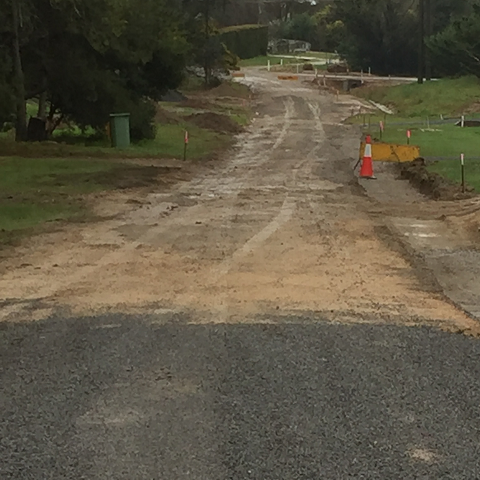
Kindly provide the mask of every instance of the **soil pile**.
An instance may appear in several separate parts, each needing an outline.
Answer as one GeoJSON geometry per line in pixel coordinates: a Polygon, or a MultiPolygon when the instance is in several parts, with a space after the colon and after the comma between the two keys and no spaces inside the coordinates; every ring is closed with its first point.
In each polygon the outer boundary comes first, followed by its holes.
{"type": "Polygon", "coordinates": [[[246,89],[238,88],[226,82],[208,91],[208,94],[217,97],[226,97],[247,98],[249,95],[249,91],[246,89]]]}
{"type": "Polygon", "coordinates": [[[204,113],[201,113],[189,115],[185,119],[199,127],[204,128],[218,132],[223,133],[229,133],[234,134],[238,133],[242,130],[240,126],[233,120],[230,117],[212,112],[208,112],[204,113]]]}
{"type": "Polygon", "coordinates": [[[412,162],[401,165],[401,176],[409,180],[413,185],[417,187],[422,194],[427,195],[438,200],[457,200],[475,197],[475,192],[471,187],[467,187],[467,191],[463,193],[460,185],[457,183],[445,178],[438,174],[429,171],[426,167],[426,161],[422,158],[418,158],[412,162]]]}

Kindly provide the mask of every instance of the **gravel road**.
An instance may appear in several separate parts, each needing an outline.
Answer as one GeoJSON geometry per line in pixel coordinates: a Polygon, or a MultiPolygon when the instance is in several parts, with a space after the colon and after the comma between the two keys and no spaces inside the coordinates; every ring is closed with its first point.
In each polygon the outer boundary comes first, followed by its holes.
{"type": "Polygon", "coordinates": [[[329,324],[314,316],[302,318],[272,318],[276,324],[202,326],[189,324],[190,318],[158,316],[140,318],[116,315],[109,318],[56,319],[29,325],[3,325],[0,335],[1,371],[0,478],[5,479],[250,479],[474,479],[479,477],[480,385],[480,345],[477,340],[423,328],[329,324]]]}

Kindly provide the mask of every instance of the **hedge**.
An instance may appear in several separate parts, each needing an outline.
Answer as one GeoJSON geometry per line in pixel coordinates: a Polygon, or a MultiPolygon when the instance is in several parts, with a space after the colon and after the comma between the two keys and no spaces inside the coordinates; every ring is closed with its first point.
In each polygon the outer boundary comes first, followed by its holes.
{"type": "Polygon", "coordinates": [[[266,55],[268,46],[268,26],[250,25],[241,25],[239,26],[228,27],[220,30],[220,39],[232,53],[236,54],[241,59],[253,58],[259,56],[266,55]]]}

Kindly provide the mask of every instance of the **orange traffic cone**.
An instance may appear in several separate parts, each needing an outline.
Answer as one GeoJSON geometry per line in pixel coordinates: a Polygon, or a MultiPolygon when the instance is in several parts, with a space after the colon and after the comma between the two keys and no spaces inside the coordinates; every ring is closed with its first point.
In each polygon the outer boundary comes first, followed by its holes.
{"type": "Polygon", "coordinates": [[[367,134],[366,141],[365,150],[362,162],[360,173],[360,178],[375,179],[373,171],[372,150],[371,140],[371,136],[367,134]]]}

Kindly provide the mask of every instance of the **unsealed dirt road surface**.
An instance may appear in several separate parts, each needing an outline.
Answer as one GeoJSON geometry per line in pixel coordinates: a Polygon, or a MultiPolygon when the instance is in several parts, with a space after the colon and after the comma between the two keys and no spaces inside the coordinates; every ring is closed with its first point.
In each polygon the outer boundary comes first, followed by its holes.
{"type": "Polygon", "coordinates": [[[480,429],[480,345],[476,339],[450,332],[478,333],[478,325],[442,294],[426,263],[415,262],[388,226],[390,221],[376,200],[368,196],[353,175],[360,135],[354,128],[341,125],[355,100],[339,100],[297,82],[279,82],[274,76],[252,71],[247,77],[257,95],[255,122],[239,138],[235,150],[212,169],[191,168],[189,178],[150,190],[126,192],[98,198],[97,212],[104,220],[33,238],[1,263],[0,358],[1,371],[0,478],[170,479],[214,479],[479,478],[478,436],[480,429]]]}

